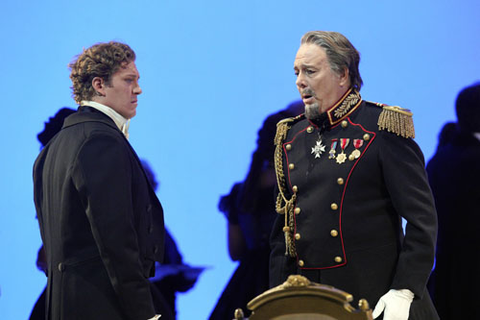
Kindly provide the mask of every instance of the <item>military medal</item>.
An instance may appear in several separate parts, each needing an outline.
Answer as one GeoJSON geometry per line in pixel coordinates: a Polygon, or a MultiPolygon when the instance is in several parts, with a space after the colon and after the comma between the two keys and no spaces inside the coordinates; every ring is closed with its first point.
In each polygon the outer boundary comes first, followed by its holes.
{"type": "Polygon", "coordinates": [[[336,149],[335,151],[338,141],[338,139],[332,139],[331,148],[329,152],[329,159],[334,159],[335,157],[336,149]]]}
{"type": "Polygon", "coordinates": [[[320,158],[322,153],[325,152],[325,145],[323,145],[321,137],[319,136],[314,147],[312,147],[311,154],[314,154],[315,156],[315,158],[320,158]]]}
{"type": "Polygon", "coordinates": [[[360,157],[361,153],[361,151],[359,150],[362,146],[364,141],[362,140],[364,139],[354,139],[353,144],[353,145],[355,149],[356,150],[352,151],[351,155],[353,158],[354,159],[358,159],[360,157]]]}
{"type": "Polygon", "coordinates": [[[340,139],[341,145],[340,144],[342,152],[336,157],[336,162],[339,164],[341,164],[345,162],[347,157],[344,151],[348,145],[350,140],[349,138],[342,138],[340,139]]]}

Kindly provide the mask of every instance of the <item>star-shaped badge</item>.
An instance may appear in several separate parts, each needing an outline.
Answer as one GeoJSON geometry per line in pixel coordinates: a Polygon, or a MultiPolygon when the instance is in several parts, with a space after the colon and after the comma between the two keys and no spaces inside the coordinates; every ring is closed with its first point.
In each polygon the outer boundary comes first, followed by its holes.
{"type": "Polygon", "coordinates": [[[313,147],[312,148],[311,154],[314,154],[315,156],[315,158],[320,158],[322,153],[325,152],[325,145],[322,144],[322,140],[320,139],[319,138],[316,142],[316,145],[313,147]]]}

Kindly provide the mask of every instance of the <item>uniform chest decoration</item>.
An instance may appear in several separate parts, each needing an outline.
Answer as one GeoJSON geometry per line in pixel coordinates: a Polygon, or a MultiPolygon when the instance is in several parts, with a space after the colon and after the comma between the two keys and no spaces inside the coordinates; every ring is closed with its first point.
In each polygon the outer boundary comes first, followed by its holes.
{"type": "MultiPolygon", "coordinates": [[[[285,255],[297,259],[299,268],[317,268],[318,264],[304,261],[302,255],[314,247],[305,245],[306,241],[311,234],[308,223],[313,216],[308,214],[309,205],[307,201],[315,197],[308,197],[317,181],[332,181],[341,194],[343,202],[343,191],[347,186],[348,182],[345,178],[350,176],[351,171],[358,167],[357,162],[364,158],[368,162],[369,158],[364,155],[375,137],[377,133],[365,129],[353,114],[363,102],[358,92],[352,90],[346,93],[339,102],[324,114],[329,119],[317,119],[313,121],[305,119],[305,115],[284,119],[277,124],[274,159],[278,190],[276,205],[276,211],[283,216],[285,221],[283,231],[285,238],[285,255]],[[304,234],[302,230],[308,230],[304,234]]],[[[414,136],[413,124],[410,111],[400,108],[376,104],[383,109],[379,116],[378,123],[378,130],[385,130],[406,138],[410,138],[414,136]]],[[[346,258],[343,243],[341,221],[337,219],[336,215],[323,215],[324,224],[319,227],[334,225],[330,231],[328,227],[321,230],[316,230],[315,237],[322,240],[322,243],[336,245],[340,242],[340,248],[330,262],[326,261],[321,263],[323,267],[341,266],[346,263],[346,258]]],[[[334,201],[323,209],[340,215],[343,209],[342,202],[334,201]]]]}
{"type": "MultiPolygon", "coordinates": [[[[328,112],[329,123],[333,124],[343,118],[347,115],[353,110],[355,106],[358,106],[361,101],[361,98],[358,92],[349,90],[336,105],[331,108],[328,112]]],[[[336,148],[338,140],[336,139],[332,140],[332,144],[329,153],[329,159],[336,159],[339,164],[343,163],[347,158],[344,152],[350,141],[347,137],[342,139],[340,139],[341,153],[335,156],[336,152],[336,148]]],[[[320,158],[326,147],[323,143],[321,134],[319,134],[318,138],[315,143],[311,150],[311,154],[313,154],[315,159],[320,158]]],[[[313,127],[309,126],[306,131],[309,133],[313,132],[313,127]]]]}
{"type": "Polygon", "coordinates": [[[321,136],[319,136],[314,147],[312,147],[311,154],[314,154],[315,158],[320,158],[322,153],[326,151],[325,150],[326,146],[324,145],[323,144],[321,136]]]}
{"type": "Polygon", "coordinates": [[[353,143],[352,143],[354,150],[348,151],[348,147],[351,141],[351,138],[336,138],[331,140],[331,145],[329,153],[329,159],[335,160],[337,164],[342,164],[346,162],[346,160],[353,161],[357,159],[361,156],[361,149],[364,143],[364,139],[353,139],[353,143]],[[337,146],[341,147],[340,148],[340,152],[337,156],[337,146]]]}

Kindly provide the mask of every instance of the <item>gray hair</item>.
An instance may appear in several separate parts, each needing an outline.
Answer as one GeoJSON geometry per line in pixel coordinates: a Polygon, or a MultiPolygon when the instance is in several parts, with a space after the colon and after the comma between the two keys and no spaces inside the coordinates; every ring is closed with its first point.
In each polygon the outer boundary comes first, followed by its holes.
{"type": "Polygon", "coordinates": [[[326,53],[332,71],[340,75],[347,69],[349,74],[351,87],[359,91],[363,83],[358,67],[360,60],[360,54],[345,36],[338,32],[320,31],[310,31],[303,35],[301,39],[301,44],[315,44],[324,49],[326,53]]]}

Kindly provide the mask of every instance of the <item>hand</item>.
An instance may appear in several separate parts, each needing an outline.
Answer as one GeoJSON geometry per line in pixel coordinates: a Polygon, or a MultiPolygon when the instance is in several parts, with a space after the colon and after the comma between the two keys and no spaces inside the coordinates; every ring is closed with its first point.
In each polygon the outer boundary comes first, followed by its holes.
{"type": "Polygon", "coordinates": [[[410,306],[413,300],[414,296],[413,292],[407,289],[397,290],[392,289],[381,297],[375,307],[372,315],[375,320],[383,311],[384,313],[383,320],[408,320],[410,306]]]}

